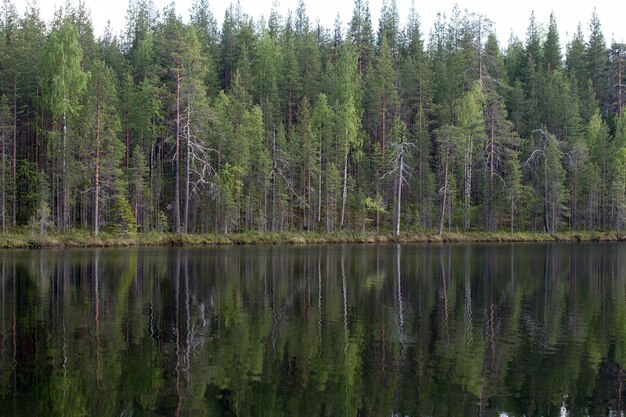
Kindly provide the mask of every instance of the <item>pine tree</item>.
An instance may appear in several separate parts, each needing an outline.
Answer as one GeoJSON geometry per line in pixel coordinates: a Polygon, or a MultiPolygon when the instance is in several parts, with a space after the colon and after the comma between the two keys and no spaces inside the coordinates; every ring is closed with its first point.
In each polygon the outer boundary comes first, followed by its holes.
{"type": "Polygon", "coordinates": [[[548,30],[543,46],[543,52],[542,54],[544,62],[544,69],[549,73],[563,69],[562,68],[562,58],[559,37],[554,13],[551,12],[548,30]]]}
{"type": "Polygon", "coordinates": [[[302,216],[303,230],[311,230],[313,225],[315,201],[316,197],[313,193],[313,182],[319,170],[319,145],[317,142],[318,137],[314,133],[313,119],[312,110],[307,98],[305,97],[301,105],[298,123],[296,127],[296,145],[299,155],[298,159],[300,183],[300,193],[302,197],[303,212],[302,216]]]}
{"type": "Polygon", "coordinates": [[[126,20],[126,31],[123,42],[125,51],[127,54],[131,65],[134,81],[138,83],[149,77],[154,68],[154,36],[153,32],[156,21],[156,17],[157,13],[152,3],[147,0],[131,0],[128,7],[126,20]]]}
{"type": "Polygon", "coordinates": [[[352,17],[349,26],[349,32],[351,40],[357,49],[358,53],[358,71],[363,76],[373,66],[374,54],[374,37],[372,27],[371,17],[369,9],[369,5],[367,0],[355,0],[352,17]]]}
{"type": "Polygon", "coordinates": [[[234,73],[236,58],[236,22],[234,14],[235,10],[232,4],[226,9],[222,23],[220,49],[220,72],[221,88],[225,90],[229,90],[231,85],[232,77],[234,73]]]}
{"type": "Polygon", "coordinates": [[[610,83],[611,87],[609,97],[609,111],[621,115],[623,111],[623,108],[626,103],[626,44],[613,42],[611,46],[609,54],[609,72],[608,76],[611,81],[610,83]]]}
{"type": "Polygon", "coordinates": [[[190,24],[194,27],[200,43],[204,63],[205,75],[204,83],[207,89],[208,94],[212,95],[216,93],[218,89],[217,58],[219,55],[219,31],[216,19],[213,14],[208,0],[194,0],[190,13],[190,24]]]}
{"type": "Polygon", "coordinates": [[[606,42],[602,32],[599,17],[594,8],[589,25],[590,36],[588,40],[586,50],[589,79],[591,79],[596,98],[600,105],[601,110],[604,112],[607,106],[606,85],[605,75],[607,68],[607,59],[606,42]]]}
{"type": "Polygon", "coordinates": [[[532,12],[526,34],[526,38],[525,53],[523,65],[526,73],[528,73],[531,69],[536,72],[539,64],[543,58],[541,52],[541,43],[540,30],[535,17],[534,12],[532,12]]]}
{"type": "Polygon", "coordinates": [[[397,7],[396,0],[383,0],[380,16],[379,24],[379,28],[377,36],[378,46],[379,51],[382,51],[383,39],[386,41],[389,52],[393,60],[395,60],[399,51],[400,39],[400,24],[399,13],[397,7]]]}
{"type": "Polygon", "coordinates": [[[589,80],[586,60],[585,41],[581,25],[579,24],[572,40],[567,47],[565,67],[566,73],[569,77],[575,80],[577,91],[581,94],[585,90],[587,83],[588,78],[589,80]]]}
{"type": "Polygon", "coordinates": [[[102,61],[95,61],[92,66],[91,76],[88,88],[88,102],[84,109],[90,116],[85,115],[84,119],[89,121],[88,136],[92,139],[86,143],[89,166],[93,167],[91,187],[93,195],[92,203],[93,211],[92,222],[94,235],[98,234],[100,230],[101,216],[101,202],[107,200],[112,195],[121,193],[117,188],[122,180],[122,174],[120,166],[124,153],[124,148],[119,138],[121,128],[117,110],[117,94],[113,71],[102,61]]]}
{"type": "Polygon", "coordinates": [[[380,45],[380,53],[377,60],[375,80],[377,117],[378,132],[376,136],[380,139],[383,159],[385,155],[386,140],[394,115],[398,113],[398,96],[395,85],[396,76],[393,67],[391,52],[389,48],[384,33],[380,45]]]}
{"type": "Polygon", "coordinates": [[[283,99],[286,118],[284,120],[288,135],[290,133],[297,114],[296,103],[300,102],[301,88],[301,84],[299,64],[295,45],[294,34],[290,19],[289,18],[284,28],[281,40],[282,71],[281,84],[284,90],[281,92],[283,99]]]}

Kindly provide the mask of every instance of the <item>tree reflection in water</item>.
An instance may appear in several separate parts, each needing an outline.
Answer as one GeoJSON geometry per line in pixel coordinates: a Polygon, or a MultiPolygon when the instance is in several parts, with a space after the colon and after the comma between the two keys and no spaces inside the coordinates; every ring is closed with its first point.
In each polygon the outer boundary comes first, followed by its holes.
{"type": "Polygon", "coordinates": [[[508,245],[256,247],[242,248],[28,251],[0,253],[0,404],[3,415],[92,416],[107,415],[377,416],[382,415],[440,416],[455,415],[619,415],[624,410],[626,347],[626,244],[578,244],[508,245]]]}

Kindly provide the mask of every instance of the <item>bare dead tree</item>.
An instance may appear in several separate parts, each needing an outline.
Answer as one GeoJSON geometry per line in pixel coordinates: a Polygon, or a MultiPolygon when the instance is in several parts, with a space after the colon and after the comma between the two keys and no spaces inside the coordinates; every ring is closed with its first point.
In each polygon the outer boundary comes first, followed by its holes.
{"type": "Polygon", "coordinates": [[[412,143],[404,141],[404,137],[401,137],[401,141],[390,146],[392,149],[391,153],[394,168],[386,173],[382,176],[383,180],[386,177],[397,173],[396,206],[396,210],[394,236],[399,236],[400,234],[402,191],[403,184],[409,185],[409,179],[411,178],[411,174],[405,162],[405,156],[409,156],[409,150],[413,148],[417,149],[416,145],[412,143]]]}
{"type": "Polygon", "coordinates": [[[529,168],[535,177],[539,179],[539,171],[533,167],[531,163],[541,158],[543,173],[544,209],[544,231],[548,233],[555,233],[557,228],[557,213],[560,202],[557,196],[556,183],[560,180],[554,176],[550,177],[548,173],[549,167],[548,163],[550,158],[551,143],[555,143],[559,153],[560,151],[560,144],[556,138],[551,134],[541,129],[536,129],[532,133],[541,133],[541,139],[537,148],[532,151],[528,159],[525,161],[524,166],[529,168]]]}
{"type": "Polygon", "coordinates": [[[271,229],[275,230],[274,218],[275,214],[273,208],[274,204],[276,201],[276,190],[277,180],[281,179],[285,182],[285,187],[295,198],[298,204],[304,201],[302,197],[295,191],[293,184],[286,174],[289,168],[289,163],[285,151],[277,146],[276,141],[276,132],[274,128],[272,143],[271,155],[272,163],[272,168],[269,174],[271,185],[271,205],[272,209],[271,216],[271,229]]]}

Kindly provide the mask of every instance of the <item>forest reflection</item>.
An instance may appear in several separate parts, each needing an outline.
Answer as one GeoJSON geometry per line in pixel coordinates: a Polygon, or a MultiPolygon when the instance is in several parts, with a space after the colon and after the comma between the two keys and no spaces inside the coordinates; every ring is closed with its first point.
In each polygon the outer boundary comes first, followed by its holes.
{"type": "Polygon", "coordinates": [[[341,416],[562,415],[619,415],[624,410],[626,347],[626,244],[587,244],[417,245],[128,249],[0,252],[0,410],[2,415],[91,416],[169,415],[246,416],[341,416]]]}

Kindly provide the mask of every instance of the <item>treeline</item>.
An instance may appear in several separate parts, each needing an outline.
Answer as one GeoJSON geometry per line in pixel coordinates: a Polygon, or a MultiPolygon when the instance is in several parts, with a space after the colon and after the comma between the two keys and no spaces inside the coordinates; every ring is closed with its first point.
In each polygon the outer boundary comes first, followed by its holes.
{"type": "Polygon", "coordinates": [[[130,0],[124,35],[95,37],[85,4],[59,9],[49,26],[41,20],[36,2],[31,2],[21,17],[10,0],[3,1],[0,28],[0,218],[2,230],[27,225],[34,230],[79,228],[129,233],[140,231],[210,232],[307,230],[330,231],[450,229],[457,230],[622,230],[626,216],[626,119],[623,115],[626,45],[614,42],[608,49],[597,14],[592,14],[586,35],[580,26],[563,52],[554,14],[545,28],[531,16],[524,42],[513,36],[505,47],[499,44],[489,17],[454,8],[449,16],[440,15],[426,41],[416,8],[408,10],[407,24],[402,28],[395,0],[385,1],[376,31],[366,0],[356,0],[346,33],[339,18],[331,30],[311,21],[301,0],[295,13],[282,16],[274,9],[267,20],[255,21],[236,6],[228,8],[219,26],[207,0],[196,0],[186,21],[176,14],[173,4],[159,13],[149,0],[130,0]]]}

